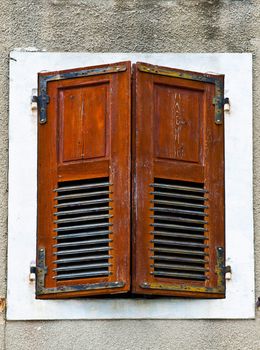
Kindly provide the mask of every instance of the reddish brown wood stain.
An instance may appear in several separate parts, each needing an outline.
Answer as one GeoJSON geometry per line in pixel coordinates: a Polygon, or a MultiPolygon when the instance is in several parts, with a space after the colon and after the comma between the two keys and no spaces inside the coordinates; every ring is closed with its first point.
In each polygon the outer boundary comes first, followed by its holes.
{"type": "Polygon", "coordinates": [[[123,62],[127,69],[123,72],[53,81],[48,83],[48,93],[50,100],[47,111],[48,119],[47,123],[38,127],[38,222],[38,248],[46,248],[46,263],[48,270],[45,280],[45,288],[53,288],[59,286],[105,282],[124,282],[125,286],[121,288],[74,292],[39,296],[43,298],[50,298],[117,293],[128,291],[130,287],[130,150],[130,96],[131,68],[129,62],[123,62]],[[113,209],[109,212],[114,216],[110,219],[113,224],[113,232],[111,236],[112,257],[111,275],[107,277],[86,278],[82,279],[61,281],[55,281],[53,267],[55,249],[52,245],[56,242],[53,238],[55,225],[53,221],[54,206],[56,203],[54,190],[59,182],[103,177],[109,175],[109,181],[113,184],[111,188],[112,192],[111,196],[113,209]]]}
{"type": "Polygon", "coordinates": [[[199,91],[195,91],[181,88],[181,89],[173,85],[158,84],[154,81],[154,112],[153,116],[154,132],[154,153],[157,158],[162,158],[180,160],[195,162],[199,162],[199,148],[201,116],[200,108],[202,104],[202,93],[199,91]]]}
{"type": "MultiPolygon", "coordinates": [[[[101,75],[53,81],[48,83],[48,94],[51,99],[47,109],[48,123],[38,126],[38,235],[37,248],[46,248],[46,263],[48,270],[45,281],[47,288],[70,285],[92,283],[125,281],[125,287],[113,289],[74,292],[40,296],[40,298],[60,298],[129,292],[131,288],[134,293],[196,297],[224,297],[223,293],[219,294],[201,292],[167,291],[159,288],[155,290],[144,289],[139,286],[143,282],[160,284],[215,288],[217,284],[216,265],[216,247],[224,247],[224,125],[216,125],[214,121],[215,108],[212,102],[215,92],[214,84],[141,72],[138,69],[139,64],[135,64],[131,92],[131,69],[130,62],[122,62],[127,68],[126,72],[113,73],[101,75]],[[58,282],[53,279],[54,239],[53,207],[56,203],[53,189],[57,187],[58,182],[106,177],[113,183],[111,196],[113,218],[109,219],[113,224],[112,258],[111,276],[58,282]],[[204,183],[208,193],[209,203],[208,216],[209,248],[204,251],[209,254],[208,278],[206,282],[191,282],[174,278],[157,278],[150,274],[150,248],[154,247],[151,242],[150,225],[153,221],[150,209],[152,198],[150,184],[154,182],[155,177],[167,179],[204,183]],[[130,238],[130,180],[132,176],[132,237],[130,238]],[[130,287],[130,262],[132,258],[132,287],[130,287]],[[131,157],[130,140],[132,136],[132,172],[130,163],[131,157]],[[132,102],[132,135],[130,130],[131,104],[132,102]],[[130,239],[132,240],[132,252],[130,257],[130,239]]],[[[39,73],[43,76],[51,73],[39,73]]]]}
{"type": "MultiPolygon", "coordinates": [[[[216,262],[216,247],[224,247],[224,140],[224,130],[223,125],[216,125],[214,121],[214,106],[212,102],[215,92],[214,84],[142,72],[138,70],[139,64],[135,64],[134,79],[135,84],[133,88],[135,105],[134,104],[135,124],[133,140],[135,174],[133,203],[134,209],[133,255],[135,272],[132,277],[133,289],[136,293],[147,294],[186,296],[199,297],[224,297],[223,293],[211,293],[175,291],[165,290],[159,287],[160,284],[170,287],[172,285],[213,288],[217,286],[216,262]],[[153,195],[149,194],[151,190],[150,185],[156,177],[175,180],[183,180],[198,183],[204,183],[207,190],[210,205],[208,210],[209,222],[206,226],[209,233],[209,248],[204,251],[209,254],[208,278],[206,282],[182,280],[175,278],[157,278],[150,274],[151,254],[150,248],[153,248],[150,231],[153,221],[150,209],[153,195]],[[151,284],[158,284],[158,289],[146,289],[139,287],[144,282],[151,284]]],[[[144,64],[150,68],[155,66],[144,64]]]]}

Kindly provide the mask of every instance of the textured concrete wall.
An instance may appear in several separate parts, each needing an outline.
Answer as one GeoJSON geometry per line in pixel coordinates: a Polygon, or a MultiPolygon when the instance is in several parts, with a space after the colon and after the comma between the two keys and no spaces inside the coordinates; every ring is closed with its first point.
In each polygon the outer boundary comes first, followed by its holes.
{"type": "MultiPolygon", "coordinates": [[[[52,51],[130,52],[135,51],[146,52],[254,52],[254,198],[256,245],[256,294],[260,297],[260,239],[258,234],[260,226],[260,188],[257,184],[260,178],[260,0],[105,0],[2,0],[0,6],[0,185],[0,297],[4,297],[6,290],[6,267],[7,207],[8,119],[8,53],[16,47],[35,47],[52,51]]],[[[0,349],[135,349],[244,349],[260,350],[260,312],[255,320],[227,321],[96,321],[36,322],[5,322],[4,315],[0,313],[0,349]]]]}

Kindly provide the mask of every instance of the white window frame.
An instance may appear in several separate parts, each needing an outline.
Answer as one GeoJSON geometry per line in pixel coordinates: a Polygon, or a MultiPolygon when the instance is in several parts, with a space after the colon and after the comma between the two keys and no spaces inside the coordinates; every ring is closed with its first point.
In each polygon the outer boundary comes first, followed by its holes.
{"type": "Polygon", "coordinates": [[[253,195],[252,174],[252,55],[247,53],[243,54],[185,54],[161,53],[157,54],[143,53],[56,53],[15,51],[10,54],[10,109],[9,132],[9,203],[8,226],[8,275],[7,316],[8,320],[107,319],[168,319],[255,318],[253,226],[253,212],[252,199],[253,195]],[[225,96],[230,98],[231,111],[225,115],[225,165],[226,203],[226,264],[232,267],[232,280],[227,280],[226,299],[205,300],[173,298],[145,299],[91,299],[85,298],[65,300],[35,300],[35,283],[29,280],[29,268],[36,255],[37,136],[37,114],[31,103],[32,90],[37,87],[37,73],[41,71],[50,71],[110,63],[124,60],[139,61],[193,71],[225,74],[225,96]]]}

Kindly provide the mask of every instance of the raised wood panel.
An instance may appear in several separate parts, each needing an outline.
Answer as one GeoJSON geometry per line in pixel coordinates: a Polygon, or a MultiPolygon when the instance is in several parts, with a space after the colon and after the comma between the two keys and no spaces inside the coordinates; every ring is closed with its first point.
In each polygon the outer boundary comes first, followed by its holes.
{"type": "Polygon", "coordinates": [[[200,133],[201,120],[203,116],[203,93],[204,92],[186,88],[179,88],[173,85],[160,84],[156,83],[153,87],[154,93],[154,123],[154,153],[157,158],[163,158],[179,160],[198,163],[200,159],[201,150],[200,133]]]}
{"type": "Polygon", "coordinates": [[[70,88],[59,89],[59,127],[60,141],[59,145],[60,163],[74,161],[79,161],[108,156],[106,150],[109,150],[109,138],[110,132],[109,128],[108,101],[108,83],[101,83],[97,84],[90,84],[78,87],[74,86],[70,88]]]}

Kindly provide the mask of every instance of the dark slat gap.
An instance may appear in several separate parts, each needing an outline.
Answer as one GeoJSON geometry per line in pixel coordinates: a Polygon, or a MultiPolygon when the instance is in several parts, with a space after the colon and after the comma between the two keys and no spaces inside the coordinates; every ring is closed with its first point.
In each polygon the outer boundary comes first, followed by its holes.
{"type": "Polygon", "coordinates": [[[108,198],[103,198],[105,199],[100,199],[85,201],[78,201],[72,202],[60,203],[54,206],[56,208],[64,208],[68,207],[69,208],[77,206],[84,206],[100,204],[111,202],[112,202],[112,199],[108,198]]]}
{"type": "Polygon", "coordinates": [[[82,241],[70,242],[54,244],[53,247],[58,248],[76,246],[87,245],[102,244],[112,242],[112,239],[94,239],[96,240],[91,240],[85,241],[87,240],[82,241]]]}
{"type": "Polygon", "coordinates": [[[108,222],[104,223],[92,224],[87,225],[83,225],[71,226],[56,228],[54,230],[55,232],[59,232],[75,230],[88,229],[94,228],[107,227],[112,226],[112,223],[109,223],[108,222]]]}
{"type": "Polygon", "coordinates": [[[208,253],[207,253],[203,251],[196,251],[184,249],[170,248],[161,248],[153,247],[155,248],[150,248],[150,250],[155,252],[164,253],[162,252],[173,254],[193,255],[204,256],[208,256],[208,253]]]}
{"type": "Polygon", "coordinates": [[[55,252],[54,251],[54,255],[58,255],[56,256],[63,255],[79,254],[90,253],[94,253],[104,251],[109,251],[113,249],[109,247],[96,247],[94,248],[79,249],[67,250],[62,250],[55,252]]]}
{"type": "Polygon", "coordinates": [[[194,247],[203,248],[208,248],[209,246],[205,244],[200,243],[186,242],[179,241],[175,241],[160,239],[154,239],[150,241],[152,243],[164,245],[171,245],[182,247],[182,246],[191,247],[196,248],[194,247]]]}
{"type": "Polygon", "coordinates": [[[79,238],[83,238],[97,236],[102,236],[110,234],[112,234],[112,231],[108,230],[103,230],[105,231],[96,231],[90,232],[76,233],[60,235],[53,237],[54,239],[59,240],[68,239],[79,238]]]}
{"type": "Polygon", "coordinates": [[[160,263],[157,263],[149,265],[154,268],[164,269],[181,270],[200,271],[205,272],[209,271],[209,269],[203,267],[188,265],[180,265],[168,264],[160,263]]]}
{"type": "Polygon", "coordinates": [[[112,257],[112,255],[89,255],[91,256],[86,256],[73,258],[69,258],[61,259],[53,261],[54,264],[67,264],[79,262],[90,261],[100,260],[111,259],[112,257]]]}
{"type": "Polygon", "coordinates": [[[164,200],[152,199],[151,202],[156,204],[160,204],[173,206],[174,205],[178,207],[187,207],[191,208],[206,209],[208,208],[208,206],[200,204],[189,203],[187,202],[183,202],[164,200]]]}
{"type": "Polygon", "coordinates": [[[108,219],[113,217],[114,216],[109,214],[106,214],[102,215],[92,215],[86,216],[80,217],[82,216],[71,218],[62,219],[54,220],[54,223],[60,224],[63,223],[67,223],[83,221],[92,221],[104,219],[108,219]]]}
{"type": "Polygon", "coordinates": [[[104,182],[102,183],[98,183],[83,185],[70,186],[66,186],[54,189],[53,191],[56,192],[61,193],[59,192],[74,191],[74,190],[77,191],[87,189],[98,188],[103,187],[107,187],[112,185],[113,184],[108,182],[104,182]]]}
{"type": "Polygon", "coordinates": [[[111,272],[109,272],[106,270],[101,270],[103,271],[90,272],[78,273],[62,274],[54,276],[53,278],[57,280],[72,279],[88,277],[94,277],[107,276],[111,275],[111,272]]]}
{"type": "Polygon", "coordinates": [[[87,269],[87,270],[91,269],[102,268],[108,267],[112,265],[111,263],[102,263],[98,264],[86,264],[82,265],[66,266],[55,268],[54,267],[53,271],[65,271],[82,270],[87,269]]]}
{"type": "Polygon", "coordinates": [[[168,213],[174,213],[187,215],[202,216],[208,216],[208,214],[204,212],[200,211],[185,210],[172,208],[160,207],[152,207],[154,208],[150,208],[150,210],[156,212],[156,211],[160,211],[168,213]]]}
{"type": "Polygon", "coordinates": [[[90,212],[108,211],[112,209],[112,207],[106,206],[107,207],[102,207],[88,208],[75,210],[71,210],[55,212],[54,215],[55,216],[65,216],[69,215],[84,214],[90,212]]]}
{"type": "Polygon", "coordinates": [[[176,232],[158,231],[151,231],[150,233],[156,236],[158,235],[161,236],[172,237],[188,239],[189,239],[208,240],[209,238],[203,235],[191,234],[176,232]]]}
{"type": "Polygon", "coordinates": [[[175,221],[187,223],[207,224],[208,222],[204,220],[191,219],[183,217],[179,217],[159,215],[151,215],[150,217],[154,219],[163,220],[175,221]]]}
{"type": "Polygon", "coordinates": [[[208,263],[208,260],[204,259],[188,258],[179,257],[175,256],[163,255],[154,255],[150,257],[150,258],[154,260],[160,260],[171,261],[184,263],[199,264],[204,264],[208,263]]]}
{"type": "Polygon", "coordinates": [[[174,193],[164,192],[157,191],[153,191],[149,193],[152,194],[156,196],[165,197],[171,197],[183,199],[200,200],[200,201],[203,200],[203,201],[207,200],[207,198],[200,196],[190,195],[174,193]]]}
{"type": "Polygon", "coordinates": [[[153,223],[149,225],[155,227],[161,228],[160,227],[164,228],[175,229],[180,229],[192,231],[207,232],[208,230],[204,228],[200,227],[192,226],[179,225],[171,224],[157,223],[153,223]]]}
{"type": "Polygon", "coordinates": [[[200,274],[193,274],[185,273],[179,272],[181,273],[176,272],[160,271],[162,272],[157,271],[155,272],[151,272],[151,274],[155,276],[166,277],[175,277],[180,279],[184,278],[185,279],[189,279],[193,280],[194,279],[201,280],[205,280],[209,279],[204,275],[200,274]]]}
{"type": "Polygon", "coordinates": [[[58,196],[54,198],[57,200],[61,200],[77,198],[92,197],[100,196],[104,195],[108,195],[112,193],[111,191],[95,191],[97,192],[92,192],[80,193],[64,195],[58,196]]]}
{"type": "Polygon", "coordinates": [[[204,193],[208,193],[208,191],[202,188],[200,188],[189,186],[173,185],[158,183],[153,183],[149,185],[151,186],[149,187],[156,187],[170,189],[181,191],[196,192],[204,193]]]}

